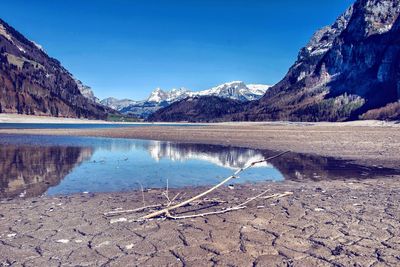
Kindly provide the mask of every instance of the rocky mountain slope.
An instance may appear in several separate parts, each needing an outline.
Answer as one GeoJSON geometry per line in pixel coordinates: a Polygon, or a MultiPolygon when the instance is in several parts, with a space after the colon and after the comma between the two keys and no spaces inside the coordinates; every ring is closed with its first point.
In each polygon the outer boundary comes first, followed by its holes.
{"type": "Polygon", "coordinates": [[[173,103],[180,101],[186,98],[193,98],[197,96],[213,96],[240,101],[243,102],[260,99],[271,86],[260,84],[251,84],[247,85],[243,82],[239,81],[234,81],[227,83],[209,89],[200,91],[194,91],[184,88],[173,89],[170,91],[165,91],[160,88],[155,89],[146,100],[141,101],[137,101],[126,99],[120,100],[113,98],[108,98],[101,101],[102,104],[111,108],[115,109],[124,114],[131,114],[143,118],[147,118],[159,109],[167,107],[173,103]]]}
{"type": "Polygon", "coordinates": [[[338,121],[352,119],[400,119],[400,53],[400,0],[357,0],[335,23],[316,32],[310,41],[300,52],[297,60],[282,81],[271,88],[260,101],[250,104],[246,111],[229,118],[236,120],[271,120],[338,121]]]}
{"type": "Polygon", "coordinates": [[[89,88],[85,86],[73,77],[57,60],[50,57],[43,51],[41,47],[30,41],[2,20],[0,18],[0,113],[16,113],[20,114],[83,118],[101,119],[105,119],[109,112],[114,113],[110,109],[96,103],[96,99],[89,88]]]}

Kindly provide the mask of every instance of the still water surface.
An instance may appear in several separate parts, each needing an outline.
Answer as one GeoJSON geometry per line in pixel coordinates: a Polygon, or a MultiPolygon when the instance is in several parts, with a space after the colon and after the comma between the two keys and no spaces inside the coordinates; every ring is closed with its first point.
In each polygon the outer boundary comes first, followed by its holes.
{"type": "MultiPolygon", "coordinates": [[[[259,151],[249,149],[187,144],[179,144],[167,142],[140,140],[101,138],[18,135],[0,136],[0,150],[1,186],[5,195],[38,195],[46,192],[50,195],[57,194],[68,194],[80,192],[98,192],[125,191],[140,188],[140,184],[146,188],[158,188],[167,186],[167,179],[169,187],[179,187],[203,185],[216,183],[237,169],[250,162],[262,159],[264,155],[259,151]]],[[[262,164],[246,172],[238,182],[253,182],[267,180],[273,180],[278,181],[283,179],[282,174],[271,165],[262,164]]]]}
{"type": "MultiPolygon", "coordinates": [[[[141,185],[145,188],[164,188],[167,184],[173,188],[216,184],[236,170],[250,163],[275,154],[276,152],[270,151],[210,145],[190,144],[143,140],[81,137],[18,135],[0,135],[0,197],[26,197],[42,195],[69,194],[83,192],[114,192],[138,189],[141,185]]],[[[322,179],[370,178],[376,175],[389,175],[397,171],[376,167],[368,167],[356,165],[349,162],[309,155],[290,153],[274,160],[269,164],[263,163],[245,172],[234,183],[269,181],[281,181],[288,179],[301,181],[307,179],[317,180],[322,179]]]]}

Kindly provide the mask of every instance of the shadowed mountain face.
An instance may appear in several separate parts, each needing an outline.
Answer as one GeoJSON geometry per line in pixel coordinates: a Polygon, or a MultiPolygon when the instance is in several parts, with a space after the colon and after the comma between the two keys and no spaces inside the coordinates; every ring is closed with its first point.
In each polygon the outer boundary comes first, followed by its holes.
{"type": "Polygon", "coordinates": [[[108,112],[114,112],[110,109],[98,104],[92,99],[85,97],[80,90],[83,86],[65,69],[61,65],[58,61],[48,56],[39,46],[28,40],[22,35],[6,23],[0,19],[0,113],[13,113],[33,115],[43,115],[48,116],[105,119],[108,112]]]}
{"type": "Polygon", "coordinates": [[[91,148],[68,147],[43,147],[25,146],[1,145],[0,154],[0,198],[9,197],[15,197],[19,195],[25,197],[38,196],[46,192],[49,187],[57,185],[75,166],[87,159],[91,156],[93,152],[91,148]]]}
{"type": "Polygon", "coordinates": [[[235,100],[213,96],[201,96],[199,97],[191,97],[174,103],[157,111],[148,118],[149,121],[172,121],[205,122],[217,120],[227,114],[233,114],[239,112],[242,108],[244,104],[236,100],[235,100]]]}
{"type": "MultiPolygon", "coordinates": [[[[271,161],[271,165],[279,170],[287,180],[300,181],[311,180],[315,181],[326,180],[364,179],[370,178],[381,177],[400,174],[400,169],[395,169],[385,168],[377,166],[365,166],[356,164],[350,161],[315,155],[295,153],[289,153],[271,161]]],[[[275,153],[266,151],[263,156],[267,157],[272,155],[275,153]]]]}

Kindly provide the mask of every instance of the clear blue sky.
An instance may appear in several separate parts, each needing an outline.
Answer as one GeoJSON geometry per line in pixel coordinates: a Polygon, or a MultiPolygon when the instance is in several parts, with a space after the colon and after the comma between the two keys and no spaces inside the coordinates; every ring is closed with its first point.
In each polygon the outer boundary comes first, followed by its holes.
{"type": "Polygon", "coordinates": [[[120,98],[144,99],[156,87],[167,89],[182,87],[199,90],[233,80],[242,80],[248,83],[259,83],[272,84],[278,82],[285,74],[296,58],[299,48],[305,45],[315,30],[331,23],[352,4],[353,0],[279,0],[275,1],[261,0],[189,0],[183,1],[171,0],[36,0],[11,0],[1,2],[0,17],[32,40],[42,45],[50,56],[57,58],[70,72],[94,89],[95,94],[101,98],[112,96],[120,98]]]}

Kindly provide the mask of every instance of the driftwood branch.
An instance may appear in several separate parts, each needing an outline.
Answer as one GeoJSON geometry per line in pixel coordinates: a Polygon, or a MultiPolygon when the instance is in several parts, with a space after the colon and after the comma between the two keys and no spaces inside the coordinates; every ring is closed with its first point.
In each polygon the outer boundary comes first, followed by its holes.
{"type": "Polygon", "coordinates": [[[234,178],[237,178],[240,173],[252,167],[257,164],[269,161],[270,160],[277,158],[289,152],[290,151],[286,151],[286,152],[281,153],[271,157],[258,161],[253,162],[246,166],[238,170],[232,175],[228,177],[222,181],[218,184],[202,193],[182,202],[177,204],[154,212],[139,218],[139,220],[145,220],[161,216],[162,215],[167,215],[171,213],[169,212],[178,208],[186,205],[205,196],[234,178]]]}
{"type": "MultiPolygon", "coordinates": [[[[256,196],[251,198],[244,202],[236,206],[224,209],[217,211],[210,212],[198,214],[189,215],[181,216],[175,216],[171,215],[169,211],[167,212],[166,213],[166,217],[175,220],[192,218],[203,217],[210,215],[214,215],[221,214],[246,208],[246,206],[245,205],[257,199],[266,194],[269,190],[267,190],[262,193],[256,196]]],[[[284,192],[286,193],[279,194],[275,194],[268,196],[263,197],[263,199],[280,198],[288,196],[294,194],[291,192],[284,192]]]]}

